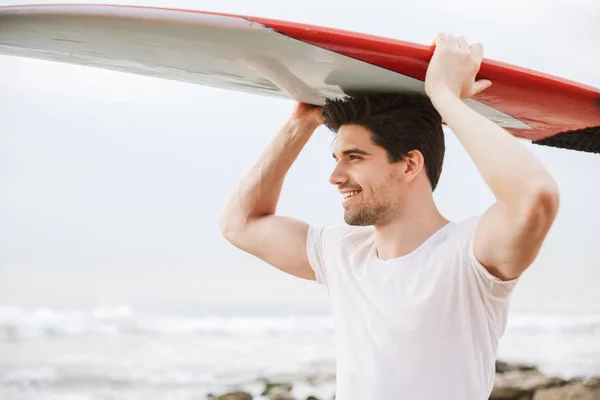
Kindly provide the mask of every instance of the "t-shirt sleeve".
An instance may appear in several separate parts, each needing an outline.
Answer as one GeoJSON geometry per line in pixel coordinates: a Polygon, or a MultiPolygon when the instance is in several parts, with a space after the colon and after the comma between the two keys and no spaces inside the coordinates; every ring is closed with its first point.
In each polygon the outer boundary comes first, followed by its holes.
{"type": "Polygon", "coordinates": [[[476,257],[474,251],[474,240],[476,229],[479,223],[480,217],[472,217],[461,224],[461,243],[463,250],[464,267],[472,287],[476,292],[486,313],[489,323],[495,338],[499,339],[503,334],[506,326],[511,296],[519,279],[503,280],[491,274],[479,261],[476,257]]]}
{"type": "Polygon", "coordinates": [[[474,247],[474,240],[476,229],[480,220],[480,216],[469,218],[464,222],[464,226],[462,238],[466,261],[469,271],[473,276],[476,282],[482,296],[494,302],[503,302],[509,299],[519,279],[517,278],[510,280],[503,280],[491,274],[479,261],[475,256],[474,247]]]}
{"type": "Polygon", "coordinates": [[[340,256],[352,250],[353,246],[353,235],[362,233],[362,229],[344,224],[334,224],[332,225],[309,225],[307,236],[307,246],[306,248],[308,261],[315,274],[316,282],[328,286],[335,278],[336,274],[340,272],[340,256]]]}
{"type": "Polygon", "coordinates": [[[325,260],[325,252],[328,248],[327,237],[328,227],[320,225],[318,226],[310,225],[308,230],[307,239],[307,255],[310,266],[314,270],[317,284],[327,284],[327,270],[325,260]]]}

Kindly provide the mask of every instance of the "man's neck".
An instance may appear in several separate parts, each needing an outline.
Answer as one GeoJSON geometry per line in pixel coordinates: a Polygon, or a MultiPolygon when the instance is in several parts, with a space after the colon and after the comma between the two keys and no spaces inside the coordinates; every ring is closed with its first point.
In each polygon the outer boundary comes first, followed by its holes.
{"type": "Polygon", "coordinates": [[[440,229],[450,222],[442,216],[432,201],[431,203],[420,207],[410,208],[408,213],[390,223],[380,226],[375,226],[375,233],[376,253],[379,260],[387,260],[401,257],[410,253],[415,250],[440,229]]]}

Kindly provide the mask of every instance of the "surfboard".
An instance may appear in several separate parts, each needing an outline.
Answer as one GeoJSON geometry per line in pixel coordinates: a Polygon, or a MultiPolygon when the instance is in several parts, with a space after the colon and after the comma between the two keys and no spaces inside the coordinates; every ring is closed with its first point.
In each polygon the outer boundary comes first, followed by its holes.
{"type": "MultiPolygon", "coordinates": [[[[181,9],[105,4],[31,4],[0,7],[0,54],[41,59],[138,74],[260,95],[289,99],[322,106],[326,99],[377,92],[424,92],[424,77],[433,52],[432,46],[344,30],[257,17],[181,9]]],[[[510,64],[484,58],[477,78],[491,79],[493,86],[465,101],[470,107],[506,129],[515,136],[536,144],[579,151],[600,153],[600,89],[580,83],[510,64]]]]}

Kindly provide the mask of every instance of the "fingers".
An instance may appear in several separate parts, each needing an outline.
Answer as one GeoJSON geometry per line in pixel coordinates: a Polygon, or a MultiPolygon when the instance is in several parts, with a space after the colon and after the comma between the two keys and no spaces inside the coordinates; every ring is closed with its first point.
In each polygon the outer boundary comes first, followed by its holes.
{"type": "Polygon", "coordinates": [[[458,49],[471,52],[476,58],[481,59],[483,58],[483,47],[480,43],[476,43],[469,45],[466,39],[462,36],[456,37],[450,34],[439,33],[435,38],[433,43],[437,48],[437,46],[449,48],[458,49]]]}
{"type": "Polygon", "coordinates": [[[463,37],[457,38],[450,34],[439,33],[434,40],[434,44],[437,46],[442,46],[444,47],[457,49],[461,48],[461,42],[468,48],[467,42],[463,37]]]}
{"type": "Polygon", "coordinates": [[[476,57],[476,58],[480,60],[483,59],[483,46],[479,43],[475,43],[470,46],[471,53],[476,57]]]}
{"type": "Polygon", "coordinates": [[[469,46],[466,40],[463,36],[460,36],[457,40],[458,47],[464,50],[468,50],[469,48],[469,46]]]}
{"type": "Polygon", "coordinates": [[[447,45],[447,39],[445,34],[441,33],[435,36],[433,44],[437,47],[443,47],[447,45]]]}
{"type": "Polygon", "coordinates": [[[482,79],[475,82],[474,82],[470,96],[471,97],[479,93],[488,88],[492,85],[491,81],[486,79],[482,79]]]}

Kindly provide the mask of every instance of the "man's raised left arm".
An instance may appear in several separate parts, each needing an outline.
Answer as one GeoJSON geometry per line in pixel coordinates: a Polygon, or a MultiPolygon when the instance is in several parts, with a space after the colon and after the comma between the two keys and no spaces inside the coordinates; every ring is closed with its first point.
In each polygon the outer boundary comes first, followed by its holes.
{"type": "Polygon", "coordinates": [[[559,191],[556,183],[545,168],[515,137],[499,126],[470,108],[462,101],[488,88],[492,83],[486,80],[475,81],[483,56],[483,48],[480,44],[469,45],[464,38],[439,34],[435,41],[435,51],[427,71],[425,90],[448,127],[452,130],[473,160],[482,177],[493,193],[497,201],[482,215],[475,234],[473,247],[476,259],[493,275],[503,280],[516,279],[535,260],[554,221],[559,207],[559,191]]]}

